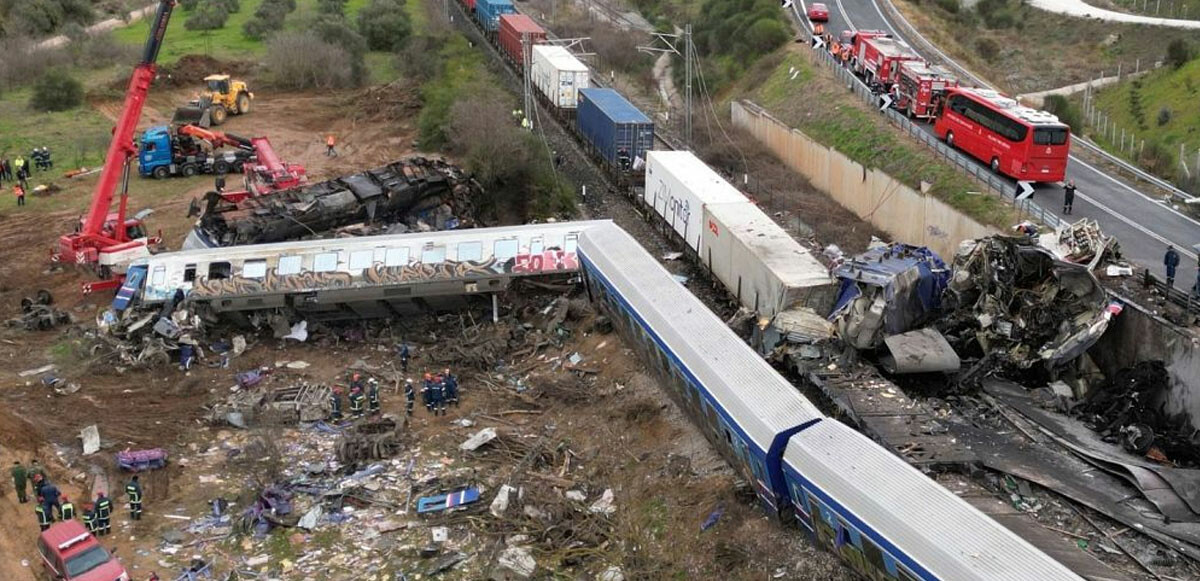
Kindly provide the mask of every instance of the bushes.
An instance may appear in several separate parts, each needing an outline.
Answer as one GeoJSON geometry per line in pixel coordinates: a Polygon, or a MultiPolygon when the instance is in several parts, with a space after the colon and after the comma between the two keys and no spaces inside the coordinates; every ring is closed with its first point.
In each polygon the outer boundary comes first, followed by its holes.
{"type": "Polygon", "coordinates": [[[262,40],[269,34],[282,29],[287,16],[297,8],[296,0],[263,0],[255,11],[254,16],[243,24],[243,36],[253,40],[262,40]]]}
{"type": "Polygon", "coordinates": [[[1148,171],[1154,174],[1162,176],[1169,177],[1167,173],[1174,165],[1174,161],[1172,153],[1164,146],[1155,140],[1147,140],[1138,157],[1138,162],[1148,171]]]}
{"type": "Polygon", "coordinates": [[[1059,95],[1048,95],[1044,100],[1043,107],[1046,111],[1056,115],[1060,120],[1068,125],[1074,133],[1082,133],[1083,128],[1081,113],[1077,107],[1068,100],[1065,96],[1059,95]]]}
{"type": "Polygon", "coordinates": [[[365,57],[368,47],[365,39],[354,30],[343,16],[321,15],[308,22],[305,28],[315,34],[318,38],[327,43],[342,49],[350,56],[349,64],[351,81],[353,85],[359,85],[367,80],[367,71],[365,63],[365,57]]]}
{"type": "Polygon", "coordinates": [[[400,50],[405,46],[412,31],[411,23],[404,5],[404,0],[372,0],[369,4],[361,9],[357,16],[358,30],[365,39],[370,49],[393,52],[400,50]]]}
{"type": "Polygon", "coordinates": [[[1017,26],[1023,22],[1023,16],[1020,2],[1013,3],[1008,0],[982,0],[975,6],[975,10],[987,27],[992,29],[1011,28],[1017,26]]]}
{"type": "Polygon", "coordinates": [[[217,30],[223,28],[228,18],[229,14],[228,10],[222,2],[208,1],[198,5],[185,21],[184,26],[187,30],[194,31],[200,31],[217,30]]]}
{"type": "MultiPolygon", "coordinates": [[[[702,68],[707,78],[709,88],[713,90],[737,77],[746,69],[746,64],[772,51],[789,39],[791,34],[783,12],[775,0],[707,0],[693,29],[694,40],[698,54],[709,58],[702,68]]],[[[676,72],[683,67],[675,67],[676,72]]]]}
{"type": "Polygon", "coordinates": [[[94,13],[91,3],[86,0],[21,0],[12,3],[3,20],[6,32],[12,36],[44,36],[55,32],[68,23],[87,25],[91,23],[94,17],[94,13]]]}
{"type": "Polygon", "coordinates": [[[346,0],[317,0],[317,13],[345,17],[345,8],[346,0]]]}
{"type": "Polygon", "coordinates": [[[1194,54],[1191,46],[1184,39],[1175,39],[1168,44],[1164,61],[1177,70],[1193,58],[1194,54]]]}
{"type": "Polygon", "coordinates": [[[403,77],[420,84],[436,77],[441,68],[442,63],[436,56],[444,42],[444,38],[423,34],[410,38],[404,49],[397,53],[394,63],[396,69],[403,77]]]}
{"type": "Polygon", "coordinates": [[[34,109],[41,111],[63,111],[75,108],[82,104],[84,91],[81,83],[62,70],[55,69],[47,72],[35,83],[30,105],[34,109]]]}
{"type": "Polygon", "coordinates": [[[1157,117],[1157,125],[1161,127],[1165,125],[1170,122],[1172,115],[1171,111],[1168,107],[1164,106],[1160,108],[1157,117]]]}
{"type": "Polygon", "coordinates": [[[327,42],[311,31],[287,31],[272,36],[268,42],[265,61],[268,80],[277,86],[293,89],[321,88],[326,89],[343,87],[352,84],[352,56],[344,49],[327,42]]]}

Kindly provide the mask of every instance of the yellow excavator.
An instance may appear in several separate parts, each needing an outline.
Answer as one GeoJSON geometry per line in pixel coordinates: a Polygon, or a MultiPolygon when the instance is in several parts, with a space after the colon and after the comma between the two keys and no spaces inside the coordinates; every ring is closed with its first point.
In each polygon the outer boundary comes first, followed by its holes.
{"type": "Polygon", "coordinates": [[[207,110],[212,125],[222,125],[229,115],[241,115],[250,111],[252,100],[254,96],[244,81],[232,79],[228,74],[216,74],[205,77],[206,89],[191,105],[207,110]]]}

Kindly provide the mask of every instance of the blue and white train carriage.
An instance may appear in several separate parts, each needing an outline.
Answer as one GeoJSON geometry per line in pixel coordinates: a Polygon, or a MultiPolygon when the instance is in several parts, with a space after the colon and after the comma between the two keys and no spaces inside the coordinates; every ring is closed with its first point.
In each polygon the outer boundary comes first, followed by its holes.
{"type": "Polygon", "coordinates": [[[646,360],[723,455],[751,481],[769,514],[788,520],[795,517],[816,539],[866,578],[881,581],[1082,581],[1074,573],[864,436],[821,413],[673,277],[629,235],[609,222],[586,230],[579,240],[578,255],[590,298],[611,314],[614,324],[646,360]]]}
{"type": "Polygon", "coordinates": [[[503,290],[512,278],[574,272],[578,269],[576,246],[581,231],[604,222],[586,221],[363,237],[314,240],[192,250],[159,254],[132,263],[113,306],[122,310],[131,302],[142,304],[162,303],[181,291],[194,303],[206,303],[217,312],[289,307],[299,311],[365,317],[394,315],[401,303],[420,297],[454,296],[503,290]]]}

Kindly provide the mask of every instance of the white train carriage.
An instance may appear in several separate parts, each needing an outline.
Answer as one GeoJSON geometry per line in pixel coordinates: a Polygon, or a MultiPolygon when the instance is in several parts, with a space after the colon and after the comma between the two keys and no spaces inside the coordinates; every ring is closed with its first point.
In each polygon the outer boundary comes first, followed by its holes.
{"type": "Polygon", "coordinates": [[[604,221],[581,221],[493,228],[302,241],[183,251],[152,256],[133,263],[114,306],[124,308],[131,300],[145,305],[167,301],[179,290],[193,302],[205,303],[218,312],[290,307],[304,312],[339,312],[348,308],[354,316],[384,316],[398,312],[392,308],[417,298],[465,295],[503,290],[512,278],[574,272],[578,269],[576,243],[581,232],[604,221]]]}
{"type": "Polygon", "coordinates": [[[678,401],[689,411],[719,450],[752,481],[770,515],[787,514],[786,486],[780,469],[783,450],[788,437],[823,417],[822,413],[649,255],[629,234],[611,223],[585,230],[580,240],[578,253],[590,297],[611,313],[615,324],[648,361],[665,385],[671,385],[678,401]]]}
{"type": "Polygon", "coordinates": [[[852,567],[869,579],[905,581],[1082,581],[1079,576],[888,451],[846,425],[829,418],[791,437],[784,455],[784,469],[797,521],[812,530],[818,543],[843,558],[852,567]]]}

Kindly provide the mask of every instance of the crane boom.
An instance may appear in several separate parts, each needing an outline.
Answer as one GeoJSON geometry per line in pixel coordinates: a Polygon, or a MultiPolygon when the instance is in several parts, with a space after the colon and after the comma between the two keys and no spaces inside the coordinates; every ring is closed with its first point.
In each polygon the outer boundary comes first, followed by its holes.
{"type": "Polygon", "coordinates": [[[105,249],[114,248],[127,251],[130,238],[127,231],[126,216],[127,197],[123,191],[115,222],[108,230],[105,226],[109,219],[108,213],[118,185],[126,175],[126,168],[137,151],[134,141],[134,134],[142,113],[149,90],[157,70],[156,62],[175,2],[175,0],[160,0],[154,22],[144,48],[141,60],[134,69],[126,93],[121,113],[114,128],[112,139],[87,213],[78,231],[61,237],[57,255],[60,260],[72,260],[78,263],[97,263],[100,255],[105,249]]]}

